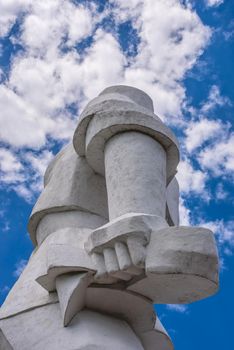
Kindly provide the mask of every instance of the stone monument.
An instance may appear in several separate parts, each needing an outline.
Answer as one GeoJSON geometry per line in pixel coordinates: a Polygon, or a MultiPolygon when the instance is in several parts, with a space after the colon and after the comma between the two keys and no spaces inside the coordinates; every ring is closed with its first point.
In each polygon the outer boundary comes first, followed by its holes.
{"type": "Polygon", "coordinates": [[[35,248],[24,271],[10,292],[0,311],[0,349],[29,350],[93,350],[170,350],[174,347],[153,308],[153,304],[174,303],[178,304],[189,303],[205,298],[215,293],[218,288],[218,259],[213,233],[205,228],[179,226],[179,215],[178,211],[179,189],[175,176],[179,158],[178,142],[171,130],[154,114],[152,99],[142,91],[129,86],[114,86],[106,89],[88,104],[81,115],[71,144],[62,149],[47,168],[44,179],[44,188],[30,216],[28,229],[35,248]]]}

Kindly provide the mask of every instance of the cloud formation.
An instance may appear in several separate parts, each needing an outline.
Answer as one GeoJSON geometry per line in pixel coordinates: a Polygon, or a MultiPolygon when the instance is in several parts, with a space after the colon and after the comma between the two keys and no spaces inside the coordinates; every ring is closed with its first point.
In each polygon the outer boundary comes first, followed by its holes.
{"type": "MultiPolygon", "coordinates": [[[[176,123],[182,119],[185,102],[185,89],[183,85],[183,78],[192,67],[207,45],[212,31],[203,24],[191,6],[184,5],[178,0],[157,1],[147,0],[133,0],[126,3],[118,0],[110,1],[111,5],[100,12],[95,2],[78,5],[71,1],[57,0],[48,1],[30,0],[11,0],[8,2],[0,1],[0,21],[4,28],[0,35],[9,39],[13,47],[19,47],[11,60],[10,69],[0,87],[0,103],[2,107],[0,118],[0,140],[9,148],[20,149],[43,150],[49,139],[64,142],[71,138],[80,111],[88,100],[94,97],[106,86],[119,83],[132,85],[143,89],[151,95],[155,103],[155,110],[159,115],[172,123],[176,123]],[[119,40],[118,29],[126,20],[130,20],[138,39],[136,54],[130,57],[123,49],[119,40]],[[106,20],[113,21],[113,26],[109,27],[104,25],[106,20]],[[16,32],[12,29],[16,23],[20,29],[16,32]]],[[[23,182],[18,187],[13,180],[14,187],[21,195],[30,196],[23,182]]],[[[13,168],[7,176],[13,178],[16,173],[13,168]]],[[[17,162],[22,163],[19,152],[17,162]]]]}
{"type": "Polygon", "coordinates": [[[15,271],[14,269],[13,275],[18,278],[21,274],[25,268],[27,264],[27,260],[23,259],[19,260],[15,266],[15,271]]]}
{"type": "Polygon", "coordinates": [[[172,311],[174,311],[180,313],[188,313],[188,307],[187,305],[177,304],[167,304],[166,306],[167,310],[172,311]]]}
{"type": "Polygon", "coordinates": [[[220,5],[225,1],[223,0],[205,0],[206,5],[209,7],[216,7],[220,5]]]}
{"type": "Polygon", "coordinates": [[[200,152],[199,159],[201,166],[206,169],[211,170],[214,176],[224,176],[222,177],[231,176],[233,179],[234,163],[234,134],[230,134],[232,135],[228,139],[210,146],[200,152]]]}
{"type": "Polygon", "coordinates": [[[204,194],[206,178],[206,174],[204,173],[200,170],[195,170],[192,165],[190,161],[187,159],[185,160],[181,160],[178,166],[178,170],[177,177],[180,187],[180,191],[185,194],[193,193],[194,194],[204,194]]]}
{"type": "Polygon", "coordinates": [[[1,18],[7,22],[3,36],[7,34],[17,19],[19,21],[20,33],[10,35],[10,39],[14,45],[19,44],[23,49],[13,57],[9,77],[1,86],[0,101],[3,107],[0,123],[2,141],[16,147],[24,147],[39,148],[45,145],[48,136],[57,139],[69,139],[75,124],[75,118],[68,108],[72,105],[80,110],[88,100],[92,98],[106,86],[120,83],[133,85],[143,89],[153,97],[157,114],[163,117],[180,118],[185,98],[185,91],[182,81],[187,71],[191,69],[209,41],[211,30],[203,25],[196,13],[192,8],[174,0],[162,1],[131,1],[126,5],[122,2],[112,0],[113,8],[100,13],[94,3],[90,1],[89,6],[77,5],[70,1],[57,0],[49,1],[11,1],[7,6],[2,0],[0,7],[6,15],[1,18]],[[114,29],[106,31],[99,26],[104,19],[114,17],[116,29],[123,19],[123,11],[125,17],[131,18],[139,39],[136,57],[129,57],[124,54],[114,29]],[[92,35],[91,45],[80,53],[78,46],[92,35]]]}

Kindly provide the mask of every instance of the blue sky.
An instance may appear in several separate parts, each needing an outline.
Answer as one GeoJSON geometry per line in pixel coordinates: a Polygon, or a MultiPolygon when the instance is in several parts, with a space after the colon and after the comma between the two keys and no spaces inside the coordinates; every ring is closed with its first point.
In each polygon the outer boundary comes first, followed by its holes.
{"type": "Polygon", "coordinates": [[[197,1],[155,0],[66,1],[62,0],[0,0],[0,229],[0,304],[4,300],[9,290],[20,274],[33,248],[27,233],[27,220],[33,205],[42,187],[42,177],[48,163],[61,147],[71,139],[80,112],[87,102],[107,86],[117,84],[127,84],[143,89],[152,97],[156,113],[174,130],[181,144],[181,160],[177,175],[181,191],[180,210],[182,225],[203,225],[213,230],[218,244],[221,264],[220,291],[215,297],[187,306],[157,306],[158,313],[172,338],[176,348],[181,350],[206,349],[228,349],[232,347],[234,282],[233,273],[234,262],[233,203],[234,140],[233,128],[234,36],[234,4],[232,0],[201,0],[197,1]]]}

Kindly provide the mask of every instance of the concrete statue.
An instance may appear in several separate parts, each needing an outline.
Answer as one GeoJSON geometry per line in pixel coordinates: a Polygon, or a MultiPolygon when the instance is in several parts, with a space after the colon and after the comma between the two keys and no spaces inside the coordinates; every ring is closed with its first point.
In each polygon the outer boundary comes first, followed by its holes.
{"type": "Polygon", "coordinates": [[[154,311],[153,304],[167,303],[174,304],[190,303],[210,296],[218,290],[218,259],[213,233],[206,228],[179,226],[179,189],[175,176],[179,158],[179,149],[177,139],[170,129],[154,114],[152,99],[142,91],[128,86],[114,86],[106,89],[88,104],[81,115],[72,142],[59,152],[47,169],[44,178],[44,189],[34,207],[29,220],[28,229],[35,248],[24,271],[10,292],[0,311],[0,349],[29,350],[53,350],[57,349],[76,350],[108,349],[115,350],[172,350],[173,346],[169,336],[154,311]]]}

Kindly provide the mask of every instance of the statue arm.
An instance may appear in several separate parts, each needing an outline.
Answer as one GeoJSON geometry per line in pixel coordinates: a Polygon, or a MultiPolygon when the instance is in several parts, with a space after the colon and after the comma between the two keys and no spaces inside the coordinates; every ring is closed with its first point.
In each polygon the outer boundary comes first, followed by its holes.
{"type": "Polygon", "coordinates": [[[167,186],[175,174],[179,156],[175,137],[170,131],[153,112],[151,99],[144,98],[143,93],[136,89],[124,90],[124,96],[115,91],[106,92],[104,105],[102,96],[97,97],[83,112],[74,135],[73,144],[78,154],[84,156],[89,164],[94,170],[105,178],[106,184],[108,201],[109,223],[93,231],[85,245],[87,250],[97,261],[97,266],[102,266],[98,271],[96,276],[101,277],[108,273],[115,277],[126,280],[131,279],[133,274],[143,274],[146,254],[146,248],[149,243],[152,232],[158,229],[169,226],[166,220],[166,190],[167,186]]]}

